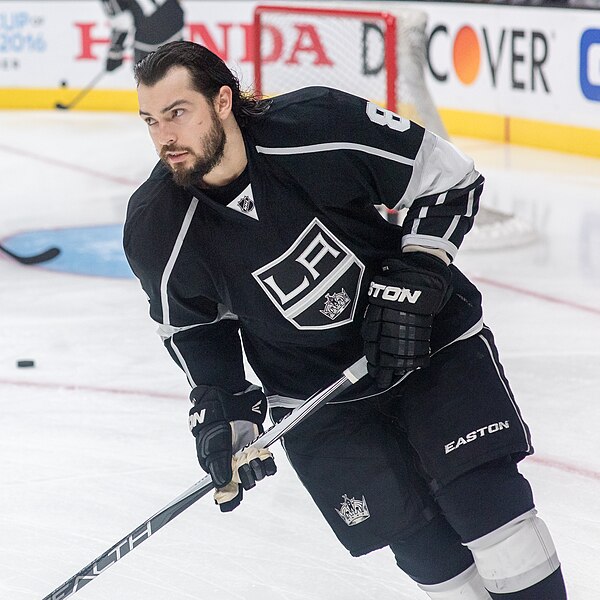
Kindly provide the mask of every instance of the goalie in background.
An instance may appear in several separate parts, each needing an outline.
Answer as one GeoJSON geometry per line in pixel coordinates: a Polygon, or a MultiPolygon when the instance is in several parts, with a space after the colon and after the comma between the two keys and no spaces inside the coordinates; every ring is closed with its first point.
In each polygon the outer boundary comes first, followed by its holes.
{"type": "Polygon", "coordinates": [[[183,39],[184,12],[178,0],[101,0],[104,9],[111,23],[111,40],[106,62],[106,71],[111,72],[122,66],[126,39],[132,27],[134,31],[134,64],[140,61],[148,54],[154,51],[162,44],[183,39]]]}

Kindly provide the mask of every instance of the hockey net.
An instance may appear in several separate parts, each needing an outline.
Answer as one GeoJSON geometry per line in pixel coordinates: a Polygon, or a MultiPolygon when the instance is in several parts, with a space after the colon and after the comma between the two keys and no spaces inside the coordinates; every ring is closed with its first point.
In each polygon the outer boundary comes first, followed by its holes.
{"type": "MultiPolygon", "coordinates": [[[[379,5],[371,2],[362,4],[307,3],[286,5],[279,3],[256,6],[254,17],[254,63],[256,92],[266,96],[273,96],[306,86],[323,85],[339,89],[371,100],[418,123],[444,138],[449,137],[426,85],[425,75],[427,39],[426,35],[427,13],[414,8],[398,7],[398,3],[379,5]]],[[[481,207],[475,225],[464,244],[465,249],[490,249],[527,243],[535,239],[533,227],[516,216],[481,207]]],[[[382,212],[390,221],[401,221],[402,214],[382,208],[382,212]]]]}

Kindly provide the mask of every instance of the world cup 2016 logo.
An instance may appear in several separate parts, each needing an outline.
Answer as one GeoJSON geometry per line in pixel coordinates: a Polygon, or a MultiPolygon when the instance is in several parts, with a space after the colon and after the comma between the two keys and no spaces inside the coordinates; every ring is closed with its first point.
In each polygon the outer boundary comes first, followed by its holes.
{"type": "Polygon", "coordinates": [[[347,324],[353,320],[362,279],[365,267],[359,259],[323,225],[316,217],[299,236],[285,253],[268,264],[253,272],[253,276],[262,289],[284,317],[298,329],[305,330],[329,329],[347,324]]]}

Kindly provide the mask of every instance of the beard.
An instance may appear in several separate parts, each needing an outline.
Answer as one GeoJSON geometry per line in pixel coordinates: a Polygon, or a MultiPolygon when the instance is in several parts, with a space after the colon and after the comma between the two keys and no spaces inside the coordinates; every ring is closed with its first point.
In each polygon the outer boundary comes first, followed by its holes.
{"type": "Polygon", "coordinates": [[[168,146],[163,146],[160,152],[160,157],[163,163],[167,165],[171,172],[175,183],[180,186],[187,187],[199,181],[219,164],[223,158],[226,139],[225,129],[215,113],[212,119],[211,128],[202,140],[202,156],[196,154],[191,148],[172,145],[168,146]],[[166,152],[183,152],[186,151],[192,159],[191,167],[184,164],[171,164],[168,160],[166,152]]]}

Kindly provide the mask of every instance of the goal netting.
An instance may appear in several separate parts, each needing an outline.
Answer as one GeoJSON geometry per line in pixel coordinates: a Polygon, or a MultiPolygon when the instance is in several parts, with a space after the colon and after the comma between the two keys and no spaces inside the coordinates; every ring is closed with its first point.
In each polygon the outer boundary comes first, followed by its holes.
{"type": "Polygon", "coordinates": [[[258,5],[255,10],[255,84],[258,92],[270,96],[310,85],[325,85],[364,97],[417,122],[446,138],[448,136],[425,84],[423,73],[426,47],[425,32],[427,17],[425,12],[404,8],[400,13],[389,11],[367,9],[345,8],[335,4],[319,5],[313,3],[298,5],[258,5]]]}
{"type": "MultiPolygon", "coordinates": [[[[306,86],[321,85],[332,87],[367,98],[418,123],[444,138],[449,137],[426,85],[427,14],[420,10],[401,6],[397,3],[384,4],[347,2],[342,4],[326,3],[278,4],[258,5],[254,10],[254,62],[256,91],[266,96],[273,96],[306,86]]],[[[465,248],[480,249],[519,245],[535,239],[533,228],[513,215],[481,207],[472,232],[465,239],[465,248]]],[[[381,209],[389,220],[400,220],[403,215],[381,209]]]]}

